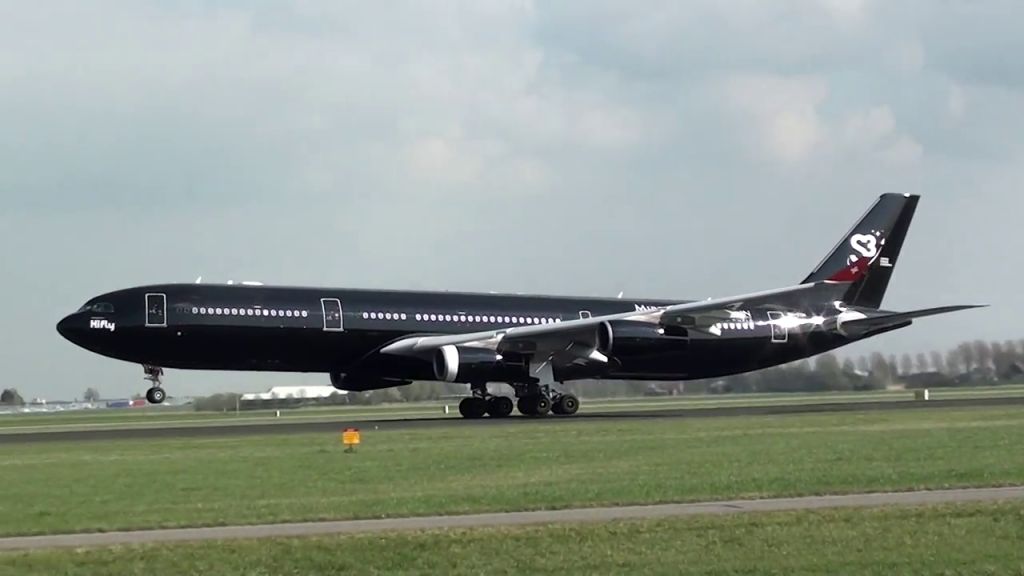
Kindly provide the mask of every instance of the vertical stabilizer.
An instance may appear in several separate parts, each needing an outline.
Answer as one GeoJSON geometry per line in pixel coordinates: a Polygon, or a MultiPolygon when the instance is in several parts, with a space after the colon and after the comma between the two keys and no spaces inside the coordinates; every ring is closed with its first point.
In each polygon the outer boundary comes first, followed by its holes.
{"type": "Polygon", "coordinates": [[[847,305],[871,308],[880,308],[883,299],[919,201],[919,196],[907,194],[883,194],[839,242],[834,249],[803,282],[811,282],[833,280],[854,281],[843,300],[847,305]]]}

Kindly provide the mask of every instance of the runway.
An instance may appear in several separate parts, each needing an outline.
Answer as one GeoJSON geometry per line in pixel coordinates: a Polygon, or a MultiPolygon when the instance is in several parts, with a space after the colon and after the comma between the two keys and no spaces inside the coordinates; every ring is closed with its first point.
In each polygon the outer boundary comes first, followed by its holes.
{"type": "Polygon", "coordinates": [[[841,402],[806,404],[727,406],[700,408],[655,409],[626,412],[613,411],[588,413],[582,412],[570,417],[551,416],[539,419],[519,416],[501,419],[466,420],[448,417],[401,419],[347,420],[343,418],[316,421],[203,424],[92,429],[69,429],[46,431],[0,433],[0,444],[58,441],[75,441],[129,439],[182,438],[292,434],[329,432],[334,433],[347,426],[379,430],[422,428],[441,426],[484,426],[504,424],[527,425],[542,422],[615,421],[645,419],[689,419],[746,416],[868,411],[1024,405],[1024,396],[1018,397],[990,397],[984,398],[857,402],[841,402]]]}
{"type": "Polygon", "coordinates": [[[328,535],[417,530],[473,528],[493,526],[509,526],[574,522],[588,522],[779,511],[812,510],[835,508],[924,505],[946,503],[985,502],[1024,498],[1024,486],[1014,487],[862,494],[752,500],[741,500],[679,504],[570,509],[562,510],[380,519],[151,530],[0,538],[0,551],[52,548],[69,548],[197,541],[328,535]]]}

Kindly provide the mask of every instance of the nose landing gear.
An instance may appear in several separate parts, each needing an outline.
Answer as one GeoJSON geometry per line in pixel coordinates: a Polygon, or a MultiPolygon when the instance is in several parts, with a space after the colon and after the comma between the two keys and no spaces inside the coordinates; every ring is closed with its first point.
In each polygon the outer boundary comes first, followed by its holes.
{"type": "Polygon", "coordinates": [[[166,396],[165,392],[162,387],[162,380],[163,370],[161,367],[149,365],[143,365],[145,376],[145,380],[151,381],[151,386],[146,393],[146,398],[149,403],[156,404],[160,404],[165,400],[166,396]]]}

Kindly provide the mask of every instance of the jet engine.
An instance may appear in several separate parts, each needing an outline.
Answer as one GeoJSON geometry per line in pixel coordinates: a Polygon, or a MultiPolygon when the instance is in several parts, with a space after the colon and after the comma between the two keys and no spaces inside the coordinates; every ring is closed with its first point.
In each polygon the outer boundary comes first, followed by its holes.
{"type": "Polygon", "coordinates": [[[500,353],[490,350],[463,346],[447,345],[436,350],[433,360],[434,375],[440,381],[465,383],[484,382],[511,382],[523,380],[528,372],[522,364],[506,362],[500,353]]]}

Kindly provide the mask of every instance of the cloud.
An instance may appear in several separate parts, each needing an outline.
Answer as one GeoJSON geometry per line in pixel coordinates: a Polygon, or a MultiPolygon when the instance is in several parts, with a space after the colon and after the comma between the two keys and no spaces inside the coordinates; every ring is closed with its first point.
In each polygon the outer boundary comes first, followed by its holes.
{"type": "Polygon", "coordinates": [[[959,85],[954,83],[950,85],[947,98],[947,107],[949,114],[953,119],[958,120],[962,119],[966,111],[966,107],[967,103],[963,88],[959,85]]]}
{"type": "Polygon", "coordinates": [[[822,0],[821,5],[840,26],[849,27],[861,24],[866,17],[867,7],[867,0],[822,0]]]}
{"type": "Polygon", "coordinates": [[[840,115],[828,115],[823,109],[828,100],[829,88],[827,81],[819,77],[789,77],[774,75],[739,75],[726,79],[723,93],[738,115],[739,122],[733,126],[740,138],[749,137],[761,155],[785,165],[800,165],[811,161],[829,166],[846,162],[855,157],[873,157],[896,164],[911,164],[920,159],[923,152],[921,145],[911,136],[898,130],[893,112],[887,105],[852,110],[840,115]]]}
{"type": "Polygon", "coordinates": [[[850,153],[865,154],[875,154],[886,161],[896,164],[911,164],[920,160],[923,150],[920,144],[912,137],[898,131],[892,110],[887,106],[882,105],[849,114],[844,122],[843,131],[844,143],[850,153]]]}
{"type": "Polygon", "coordinates": [[[822,124],[818,111],[819,105],[825,100],[828,90],[827,84],[822,78],[808,77],[788,77],[758,74],[733,76],[725,80],[724,89],[728,101],[741,115],[743,121],[749,120],[755,131],[754,136],[766,154],[785,162],[798,162],[807,159],[824,137],[822,124]]]}

